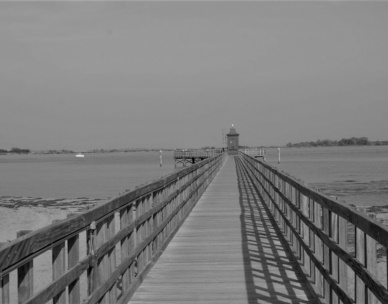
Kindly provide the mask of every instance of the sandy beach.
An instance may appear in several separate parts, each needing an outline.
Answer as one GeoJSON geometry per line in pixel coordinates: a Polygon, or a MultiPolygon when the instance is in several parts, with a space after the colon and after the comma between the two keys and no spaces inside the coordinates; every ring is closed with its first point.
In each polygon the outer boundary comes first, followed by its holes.
{"type": "Polygon", "coordinates": [[[21,230],[35,230],[51,224],[54,220],[61,219],[65,219],[69,213],[79,213],[94,206],[98,203],[105,200],[99,199],[90,199],[86,198],[70,199],[47,198],[15,197],[8,196],[4,197],[0,197],[0,242],[5,242],[10,241],[16,238],[16,233],[21,230]]]}
{"type": "MultiPolygon", "coordinates": [[[[105,200],[99,199],[77,198],[79,199],[48,199],[25,197],[8,197],[0,197],[0,243],[10,241],[16,238],[17,231],[24,230],[35,230],[51,224],[54,220],[61,219],[65,219],[69,213],[79,213],[88,209],[105,200]]],[[[47,259],[51,258],[49,252],[35,259],[36,275],[41,279],[36,284],[37,289],[46,285],[51,281],[51,265],[46,263],[47,259]]],[[[376,274],[382,284],[387,284],[387,276],[385,271],[387,260],[386,254],[381,245],[377,244],[377,267],[378,273],[376,274]]],[[[381,223],[388,226],[388,206],[367,206],[365,207],[358,207],[359,210],[367,213],[376,215],[376,220],[381,223]]],[[[348,233],[348,251],[354,254],[354,228],[350,227],[348,233]]],[[[348,281],[348,292],[354,291],[354,275],[349,268],[348,281]]],[[[11,277],[11,281],[16,284],[16,277],[11,277]]]]}

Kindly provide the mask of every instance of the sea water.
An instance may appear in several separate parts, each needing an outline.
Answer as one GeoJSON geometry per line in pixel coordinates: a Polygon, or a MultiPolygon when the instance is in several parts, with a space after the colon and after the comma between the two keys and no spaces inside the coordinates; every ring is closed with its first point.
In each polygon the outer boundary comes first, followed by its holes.
{"type": "Polygon", "coordinates": [[[353,147],[348,146],[344,147],[293,148],[285,148],[280,150],[280,164],[278,164],[278,149],[267,149],[266,161],[280,170],[306,182],[309,186],[320,189],[324,193],[338,198],[356,206],[384,206],[388,205],[388,146],[361,146],[353,147]]]}
{"type": "Polygon", "coordinates": [[[18,196],[52,198],[78,198],[82,197],[93,198],[108,198],[117,195],[121,192],[139,185],[161,177],[175,171],[172,151],[162,152],[162,166],[160,166],[160,152],[100,153],[85,153],[83,158],[79,158],[72,154],[52,155],[0,155],[0,198],[6,196],[18,196]]]}
{"type": "MultiPolygon", "coordinates": [[[[105,199],[113,197],[122,192],[169,174],[175,170],[172,151],[163,152],[163,164],[160,168],[160,152],[102,153],[88,154],[83,158],[77,158],[73,155],[10,155],[0,156],[0,200],[5,197],[78,198],[94,198],[105,199]]],[[[318,188],[328,195],[336,196],[356,205],[388,205],[388,146],[376,146],[354,147],[346,147],[290,148],[281,149],[281,161],[278,165],[278,149],[267,149],[266,162],[302,180],[312,187],[318,188]]]]}

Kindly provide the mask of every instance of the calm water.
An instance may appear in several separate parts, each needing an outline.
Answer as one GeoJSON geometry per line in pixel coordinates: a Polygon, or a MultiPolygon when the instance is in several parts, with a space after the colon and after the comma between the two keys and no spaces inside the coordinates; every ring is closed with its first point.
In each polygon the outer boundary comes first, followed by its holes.
{"type": "MultiPolygon", "coordinates": [[[[84,158],[77,158],[73,155],[50,155],[0,156],[0,197],[9,196],[21,196],[51,198],[106,198],[115,196],[127,189],[132,189],[138,185],[166,175],[174,171],[174,162],[172,152],[163,152],[163,166],[159,167],[159,152],[136,152],[128,153],[87,154],[84,158]]],[[[330,195],[337,196],[356,205],[388,205],[388,147],[342,147],[320,148],[294,148],[281,150],[281,165],[277,164],[277,149],[267,149],[267,162],[321,190],[330,195]]]]}
{"type": "Polygon", "coordinates": [[[311,186],[321,189],[325,193],[330,195],[337,196],[341,199],[358,206],[382,205],[388,205],[388,146],[382,146],[378,147],[345,147],[311,148],[294,148],[281,150],[281,161],[280,165],[277,164],[278,156],[278,149],[267,149],[267,162],[292,175],[306,182],[311,186]]]}
{"type": "Polygon", "coordinates": [[[119,153],[85,154],[85,158],[77,158],[73,155],[54,155],[0,156],[0,197],[9,196],[21,196],[51,198],[78,198],[82,197],[93,198],[106,198],[115,196],[127,189],[132,189],[136,186],[168,174],[174,171],[174,162],[172,152],[163,152],[163,166],[160,168],[160,161],[159,152],[133,152],[131,153],[119,153]]]}

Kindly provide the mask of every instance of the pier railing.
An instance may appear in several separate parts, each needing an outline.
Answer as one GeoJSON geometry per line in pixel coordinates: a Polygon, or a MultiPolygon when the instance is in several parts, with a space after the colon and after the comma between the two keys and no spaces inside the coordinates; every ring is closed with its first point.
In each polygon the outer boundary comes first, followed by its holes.
{"type": "Polygon", "coordinates": [[[265,150],[263,149],[255,149],[249,148],[251,149],[240,149],[239,151],[244,153],[245,154],[255,158],[265,158],[265,150]]]}
{"type": "Polygon", "coordinates": [[[192,149],[190,150],[174,150],[174,158],[178,159],[181,158],[206,158],[213,157],[222,153],[222,149],[192,149]]]}
{"type": "Polygon", "coordinates": [[[223,154],[218,155],[193,165],[154,182],[142,186],[85,212],[24,235],[11,242],[0,245],[0,304],[14,303],[33,304],[45,303],[52,300],[54,304],[103,303],[126,303],[140,284],[149,270],[154,264],[185,219],[217,172],[223,161],[223,154]],[[34,290],[34,259],[51,251],[52,261],[52,282],[39,290],[34,290]],[[16,275],[17,282],[13,287],[9,274],[16,275]],[[85,288],[88,292],[83,298],[81,294],[85,288]],[[85,255],[81,254],[81,247],[85,248],[85,255]],[[82,243],[81,234],[86,235],[82,243]],[[15,296],[11,290],[16,290],[15,296]]]}
{"type": "Polygon", "coordinates": [[[312,289],[319,297],[323,303],[354,303],[361,304],[388,303],[388,290],[384,282],[387,278],[387,270],[383,271],[385,280],[377,276],[376,249],[377,244],[386,254],[388,249],[388,228],[348,205],[325,195],[307,186],[302,182],[261,161],[240,152],[240,157],[264,201],[268,212],[273,216],[272,220],[276,222],[280,231],[289,245],[291,252],[299,262],[300,268],[310,283],[312,289]],[[354,236],[354,253],[350,253],[346,242],[354,236]]]}

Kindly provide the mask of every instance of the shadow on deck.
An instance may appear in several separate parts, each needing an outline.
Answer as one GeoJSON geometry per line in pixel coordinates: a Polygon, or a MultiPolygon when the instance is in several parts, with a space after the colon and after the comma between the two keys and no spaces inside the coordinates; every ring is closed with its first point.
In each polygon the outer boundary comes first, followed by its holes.
{"type": "Polygon", "coordinates": [[[239,200],[241,208],[241,216],[242,246],[247,296],[249,304],[258,303],[316,303],[316,301],[307,288],[307,283],[304,278],[300,273],[296,263],[287,250],[288,245],[283,238],[278,235],[282,235],[272,217],[269,217],[261,196],[256,189],[243,167],[239,158],[235,157],[238,185],[240,195],[239,200]]]}

